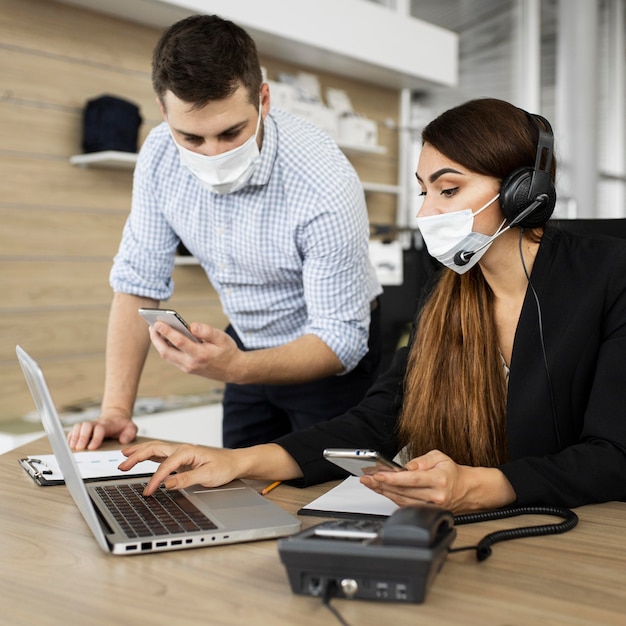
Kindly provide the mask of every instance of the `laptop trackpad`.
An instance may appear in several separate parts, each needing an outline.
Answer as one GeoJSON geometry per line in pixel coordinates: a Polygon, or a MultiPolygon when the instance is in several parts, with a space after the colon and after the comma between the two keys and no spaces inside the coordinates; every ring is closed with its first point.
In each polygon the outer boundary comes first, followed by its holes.
{"type": "Polygon", "coordinates": [[[189,493],[199,498],[214,510],[219,509],[226,509],[249,506],[259,503],[261,496],[246,486],[240,483],[218,488],[210,488],[199,486],[195,486],[185,490],[189,493]]]}

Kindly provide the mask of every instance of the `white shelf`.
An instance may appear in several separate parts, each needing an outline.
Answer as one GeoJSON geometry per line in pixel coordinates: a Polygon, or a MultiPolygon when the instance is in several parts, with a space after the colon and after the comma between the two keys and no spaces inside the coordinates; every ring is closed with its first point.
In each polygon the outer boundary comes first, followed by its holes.
{"type": "Polygon", "coordinates": [[[84,168],[88,167],[92,167],[114,169],[127,169],[132,170],[136,163],[138,154],[134,153],[110,150],[108,151],[96,152],[71,156],[69,160],[71,164],[84,168]]]}
{"type": "Polygon", "coordinates": [[[176,255],[174,261],[174,266],[180,266],[199,265],[199,261],[193,256],[185,255],[176,255]]]}
{"type": "Polygon", "coordinates": [[[377,154],[384,154],[387,152],[387,148],[384,146],[377,146],[350,144],[338,142],[338,146],[346,153],[377,154]]]}
{"type": "Polygon", "coordinates": [[[400,193],[400,188],[398,185],[384,184],[379,183],[363,182],[363,187],[366,192],[396,194],[396,195],[400,193]]]}

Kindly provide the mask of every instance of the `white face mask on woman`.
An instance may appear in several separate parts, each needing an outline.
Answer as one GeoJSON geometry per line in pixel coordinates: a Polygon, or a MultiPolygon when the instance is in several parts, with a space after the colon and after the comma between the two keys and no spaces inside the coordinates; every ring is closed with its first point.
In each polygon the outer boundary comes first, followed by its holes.
{"type": "Polygon", "coordinates": [[[477,264],[501,230],[506,220],[504,220],[494,235],[490,236],[472,231],[475,216],[479,214],[497,200],[500,194],[498,194],[474,213],[470,209],[416,218],[417,225],[421,233],[430,255],[446,266],[459,274],[463,274],[477,264]],[[463,252],[472,253],[470,257],[459,261],[457,254],[463,252]]]}
{"type": "Polygon", "coordinates": [[[229,151],[213,156],[209,156],[197,153],[187,149],[176,142],[174,142],[179,152],[181,163],[190,170],[193,175],[209,190],[219,194],[227,194],[232,193],[242,188],[252,176],[260,161],[260,154],[257,142],[257,137],[263,112],[259,105],[259,113],[255,133],[243,144],[229,151]]]}

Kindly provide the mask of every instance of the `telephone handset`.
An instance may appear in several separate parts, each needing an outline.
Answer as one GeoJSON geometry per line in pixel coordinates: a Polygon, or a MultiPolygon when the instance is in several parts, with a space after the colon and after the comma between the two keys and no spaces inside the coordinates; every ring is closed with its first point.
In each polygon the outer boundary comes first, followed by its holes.
{"type": "Polygon", "coordinates": [[[454,518],[450,512],[437,506],[426,504],[418,507],[408,507],[397,510],[387,521],[373,520],[356,520],[344,519],[321,523],[314,527],[314,536],[338,539],[366,540],[379,542],[384,545],[431,548],[446,537],[454,525],[454,518]]]}
{"type": "Polygon", "coordinates": [[[334,596],[359,599],[412,602],[417,603],[423,602],[428,588],[441,568],[456,534],[453,513],[435,505],[426,504],[398,509],[387,519],[339,519],[320,523],[297,534],[278,540],[279,556],[286,567],[292,591],[298,594],[322,596],[331,584],[334,588],[334,596]]]}
{"type": "Polygon", "coordinates": [[[427,547],[432,548],[442,541],[447,539],[454,527],[454,518],[451,512],[435,505],[424,504],[419,506],[401,508],[394,513],[382,526],[380,530],[380,539],[382,544],[389,545],[400,545],[414,547],[427,547]]]}

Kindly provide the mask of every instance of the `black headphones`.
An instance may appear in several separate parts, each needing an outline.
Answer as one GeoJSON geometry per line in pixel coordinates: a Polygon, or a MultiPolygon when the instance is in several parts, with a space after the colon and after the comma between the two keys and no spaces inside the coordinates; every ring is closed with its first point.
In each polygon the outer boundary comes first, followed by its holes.
{"type": "Polygon", "coordinates": [[[504,215],[511,225],[523,228],[535,228],[544,225],[550,217],[556,204],[556,192],[549,169],[552,165],[554,137],[550,123],[542,116],[525,112],[526,115],[538,129],[538,140],[534,167],[522,167],[514,171],[503,180],[501,185],[499,202],[504,215]],[[540,166],[543,159],[543,167],[540,166]]]}

